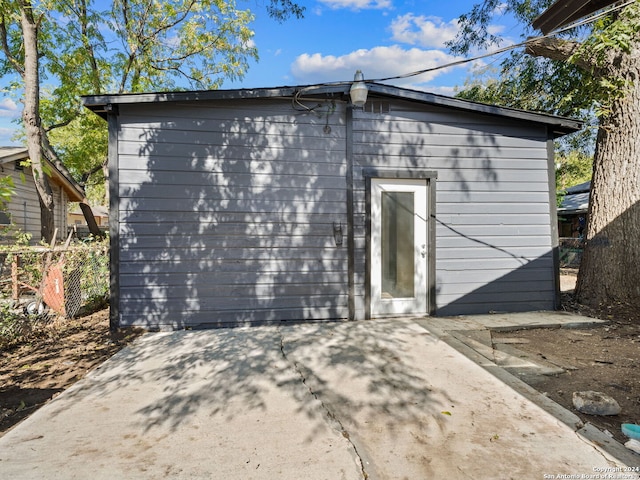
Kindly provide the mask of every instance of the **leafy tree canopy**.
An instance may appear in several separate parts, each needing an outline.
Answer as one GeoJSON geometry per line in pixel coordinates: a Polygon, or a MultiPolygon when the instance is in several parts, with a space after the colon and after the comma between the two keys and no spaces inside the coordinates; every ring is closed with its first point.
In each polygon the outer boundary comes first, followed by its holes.
{"type": "MultiPolygon", "coordinates": [[[[38,45],[40,57],[40,115],[45,132],[58,131],[50,136],[51,142],[75,177],[87,180],[90,175],[102,175],[100,167],[106,159],[106,126],[82,112],[79,97],[86,94],[125,93],[186,89],[216,89],[226,79],[238,79],[243,77],[251,60],[258,58],[251,27],[255,15],[248,9],[241,9],[234,0],[174,0],[170,1],[144,0],[42,0],[29,2],[25,0],[3,0],[0,4],[0,44],[4,55],[0,55],[0,75],[8,79],[17,95],[24,86],[21,78],[24,68],[24,51],[22,47],[21,12],[26,8],[32,11],[38,26],[38,45]]],[[[289,0],[270,0],[266,6],[267,13],[277,21],[303,17],[304,8],[289,0]]]]}
{"type": "MultiPolygon", "coordinates": [[[[625,82],[614,76],[609,76],[603,71],[607,53],[613,50],[628,52],[631,38],[639,26],[630,21],[618,21],[618,14],[612,14],[601,18],[589,25],[577,27],[555,35],[553,40],[571,51],[566,55],[558,53],[542,56],[529,49],[514,49],[502,62],[499,69],[488,70],[469,80],[456,96],[470,100],[582,119],[587,127],[579,132],[561,138],[556,144],[556,150],[561,158],[568,158],[574,155],[580,158],[588,157],[593,154],[599,117],[608,113],[609,105],[625,87],[625,82]]],[[[552,4],[554,0],[510,0],[506,1],[486,0],[473,6],[470,12],[459,17],[461,29],[457,38],[448,44],[453,53],[467,54],[475,48],[490,48],[502,45],[503,39],[491,30],[490,25],[506,15],[512,16],[519,24],[522,30],[521,37],[523,41],[540,35],[531,25],[534,19],[552,4]]]]}
{"type": "MultiPolygon", "coordinates": [[[[636,2],[625,7],[623,16],[620,11],[601,17],[594,22],[557,33],[552,38],[534,40],[524,49],[515,49],[501,64],[501,74],[499,84],[500,94],[506,94],[504,102],[518,107],[548,112],[563,116],[583,117],[595,113],[600,116],[606,114],[612,101],[623,92],[625,84],[614,71],[609,71],[615,56],[629,54],[633,39],[640,29],[640,7],[636,2]]],[[[554,0],[486,0],[475,5],[470,12],[459,17],[460,34],[447,44],[453,53],[467,54],[474,48],[488,49],[500,45],[505,40],[491,31],[490,25],[504,16],[510,15],[521,25],[521,41],[530,40],[540,35],[531,25],[534,19],[552,4],[554,0]]]]}

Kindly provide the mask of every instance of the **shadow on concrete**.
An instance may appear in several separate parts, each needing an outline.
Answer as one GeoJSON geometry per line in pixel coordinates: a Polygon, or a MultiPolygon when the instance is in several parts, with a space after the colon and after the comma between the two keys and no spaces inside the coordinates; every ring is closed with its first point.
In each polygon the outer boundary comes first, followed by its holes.
{"type": "MultiPolygon", "coordinates": [[[[407,349],[402,326],[391,322],[340,322],[282,327],[268,326],[245,328],[148,334],[117,355],[67,393],[78,401],[84,398],[108,396],[118,391],[139,392],[140,398],[131,398],[131,405],[136,405],[133,418],[146,432],[159,428],[174,431],[197,414],[219,416],[230,422],[236,418],[257,412],[267,416],[273,407],[273,396],[276,391],[295,402],[295,410],[291,414],[303,414],[316,430],[340,418],[356,426],[356,416],[364,412],[372,421],[383,411],[389,420],[385,428],[392,430],[397,423],[417,421],[432,401],[432,393],[426,386],[429,380],[419,376],[402,358],[407,349]],[[357,397],[347,395],[339,390],[325,388],[327,381],[324,374],[339,375],[352,392],[356,384],[357,397]],[[319,409],[318,398],[323,406],[319,409]]],[[[420,330],[426,341],[430,338],[426,331],[420,330]]]]}

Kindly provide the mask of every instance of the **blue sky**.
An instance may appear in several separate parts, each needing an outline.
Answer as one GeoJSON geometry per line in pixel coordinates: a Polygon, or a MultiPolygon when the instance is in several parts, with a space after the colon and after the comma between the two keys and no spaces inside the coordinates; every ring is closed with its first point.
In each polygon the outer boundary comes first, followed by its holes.
{"type": "MultiPolygon", "coordinates": [[[[266,16],[260,5],[268,0],[253,0],[239,4],[243,8],[253,8],[257,15],[253,27],[255,33],[254,40],[261,60],[252,62],[246,76],[240,81],[225,81],[223,88],[269,87],[351,80],[356,70],[361,69],[367,79],[385,78],[446,64],[461,58],[449,54],[444,43],[453,38],[458,28],[456,20],[460,15],[469,11],[475,2],[471,0],[426,1],[372,0],[304,0],[298,2],[306,7],[305,17],[299,20],[291,19],[281,24],[266,16]]],[[[456,87],[462,86],[473,68],[479,68],[500,60],[494,57],[483,61],[430,73],[394,82],[395,85],[449,95],[454,94],[456,87]]],[[[16,127],[11,120],[20,116],[20,101],[0,93],[0,145],[16,145],[11,139],[16,127]]],[[[506,37],[504,45],[517,41],[520,31],[509,26],[509,19],[497,14],[491,30],[506,37]]]]}

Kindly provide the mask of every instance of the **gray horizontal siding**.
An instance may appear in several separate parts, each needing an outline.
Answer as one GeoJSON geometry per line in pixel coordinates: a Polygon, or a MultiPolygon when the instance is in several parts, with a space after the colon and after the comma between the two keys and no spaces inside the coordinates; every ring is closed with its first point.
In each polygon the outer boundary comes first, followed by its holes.
{"type": "Polygon", "coordinates": [[[346,237],[346,199],[344,133],[344,114],[329,116],[330,134],[325,133],[326,117],[295,112],[288,101],[256,103],[249,108],[242,102],[233,102],[225,108],[210,104],[166,107],[143,105],[120,108],[119,157],[119,199],[118,228],[120,248],[119,280],[120,324],[178,328],[347,317],[347,248],[335,245],[333,223],[342,223],[346,237]]]}
{"type": "MultiPolygon", "coordinates": [[[[481,115],[463,114],[438,108],[418,108],[407,103],[399,103],[391,106],[389,114],[377,115],[357,112],[354,128],[355,185],[357,205],[356,224],[360,224],[364,207],[364,181],[361,170],[366,167],[413,170],[419,169],[437,172],[436,207],[436,314],[445,315],[553,308],[555,295],[554,288],[548,176],[547,133],[545,127],[514,121],[506,121],[481,115]]],[[[356,242],[362,250],[356,255],[366,255],[364,242],[356,242]]],[[[363,241],[365,234],[357,230],[363,241]]]]}
{"type": "MultiPolygon", "coordinates": [[[[127,243],[125,238],[123,245],[121,261],[151,262],[180,255],[179,260],[188,262],[201,258],[205,266],[208,258],[213,259],[222,255],[226,258],[231,257],[237,260],[249,260],[260,259],[269,260],[274,259],[280,262],[280,269],[285,261],[312,260],[318,261],[325,256],[332,258],[331,252],[321,250],[317,247],[283,247],[277,248],[264,245],[249,247],[236,247],[228,240],[222,240],[225,244],[217,246],[201,245],[189,248],[189,254],[184,256],[185,246],[176,243],[160,248],[136,248],[127,243]]],[[[143,237],[136,237],[135,242],[145,241],[143,237]]],[[[336,247],[330,247],[325,250],[343,250],[336,247]]],[[[344,258],[345,254],[341,252],[334,255],[344,258]]],[[[299,265],[300,269],[305,265],[299,265]]]]}
{"type": "MultiPolygon", "coordinates": [[[[545,244],[541,246],[532,246],[529,242],[525,246],[519,247],[509,246],[509,250],[505,255],[497,253],[495,249],[491,248],[487,249],[475,249],[473,252],[473,259],[495,258],[499,255],[501,259],[508,255],[519,259],[524,258],[528,260],[537,259],[549,253],[549,246],[545,244]]],[[[447,248],[438,248],[438,259],[440,264],[445,265],[441,262],[451,259],[455,259],[468,260],[468,245],[464,245],[460,247],[447,246],[447,248]]]]}
{"type": "MultiPolygon", "coordinates": [[[[193,188],[199,186],[204,187],[213,185],[223,187],[230,187],[237,186],[241,187],[254,186],[267,188],[274,187],[273,181],[276,176],[268,173],[254,172],[237,173],[217,172],[192,172],[188,171],[188,165],[183,165],[187,171],[173,172],[166,172],[150,170],[144,171],[134,171],[122,169],[121,173],[123,182],[138,185],[142,183],[156,184],[158,175],[164,175],[171,178],[171,185],[185,185],[185,196],[188,196],[193,188]]],[[[302,171],[296,175],[278,175],[283,183],[281,187],[277,184],[279,188],[297,188],[302,190],[306,189],[310,190],[315,189],[331,188],[337,186],[335,177],[325,176],[312,179],[302,171]]],[[[207,190],[199,189],[192,193],[206,194],[207,190]]],[[[312,168],[308,167],[311,175],[312,168]]]]}
{"type": "MultiPolygon", "coordinates": [[[[235,254],[231,260],[212,255],[205,259],[199,258],[188,260],[166,259],[148,260],[145,269],[158,271],[161,263],[162,272],[167,274],[174,273],[191,273],[199,270],[214,271],[254,273],[258,271],[266,273],[275,273],[280,271],[279,260],[283,259],[300,258],[300,256],[295,252],[285,254],[281,252],[278,256],[265,260],[256,255],[252,259],[250,254],[239,259],[235,254]]],[[[323,258],[319,260],[309,261],[313,257],[304,258],[301,264],[301,271],[316,274],[326,272],[343,272],[343,260],[342,255],[334,255],[335,258],[323,258]]],[[[120,266],[121,275],[140,273],[140,267],[134,262],[129,261],[120,266]]],[[[135,259],[136,252],[129,251],[130,259],[135,259]]],[[[242,249],[246,252],[251,252],[251,249],[242,249]]]]}
{"type": "MultiPolygon", "coordinates": [[[[129,310],[120,313],[120,321],[123,325],[144,327],[157,326],[164,328],[199,328],[252,325],[265,323],[274,324],[291,321],[329,319],[343,319],[348,317],[348,305],[337,305],[334,298],[330,306],[321,306],[290,308],[276,308],[266,305],[253,309],[246,308],[242,303],[236,303],[236,309],[224,310],[216,309],[208,310],[200,308],[176,311],[169,317],[159,309],[147,311],[142,315],[139,309],[133,311],[129,310]]],[[[126,301],[122,303],[126,307],[126,301]]]]}
{"type": "Polygon", "coordinates": [[[277,198],[269,199],[228,199],[215,202],[204,201],[200,198],[172,199],[171,203],[163,199],[143,198],[121,198],[121,215],[131,211],[140,212],[148,212],[151,216],[157,213],[182,212],[197,213],[216,212],[222,209],[257,213],[278,211],[283,216],[290,214],[303,215],[314,214],[338,214],[344,212],[344,203],[339,201],[325,200],[320,203],[315,200],[304,195],[299,195],[297,199],[292,200],[292,205],[283,207],[283,201],[277,198]]]}
{"type": "Polygon", "coordinates": [[[251,216],[246,212],[231,212],[207,210],[203,212],[174,212],[168,211],[163,213],[161,218],[152,216],[147,212],[131,211],[120,214],[121,231],[130,231],[132,222],[142,225],[157,224],[165,222],[170,225],[189,223],[197,223],[203,228],[216,226],[225,223],[240,223],[244,222],[248,225],[261,225],[268,222],[285,223],[330,223],[336,220],[335,215],[320,213],[306,213],[289,210],[286,215],[276,212],[250,212],[251,216]]]}
{"type": "MultiPolygon", "coordinates": [[[[14,228],[7,235],[6,243],[12,243],[16,228],[24,233],[28,233],[32,235],[31,243],[38,243],[41,239],[41,213],[39,200],[33,177],[33,173],[31,167],[25,167],[21,170],[16,170],[14,161],[2,165],[5,175],[11,177],[15,187],[10,200],[6,206],[14,228]]],[[[54,209],[54,223],[57,230],[58,241],[66,239],[67,233],[67,216],[68,198],[66,193],[61,186],[50,178],[49,182],[53,193],[54,209]]]]}
{"type": "MultiPolygon", "coordinates": [[[[210,103],[120,105],[117,148],[119,212],[115,219],[119,245],[119,319],[121,324],[180,328],[342,318],[348,317],[346,182],[346,135],[344,106],[312,113],[295,111],[288,100],[272,99],[210,103]],[[333,238],[333,223],[342,223],[346,245],[337,248],[333,238]]],[[[353,141],[354,211],[353,220],[356,318],[363,318],[365,306],[366,199],[363,167],[437,171],[436,262],[437,314],[454,314],[551,308],[554,299],[547,166],[546,128],[521,122],[393,101],[388,115],[354,111],[353,141]]]]}

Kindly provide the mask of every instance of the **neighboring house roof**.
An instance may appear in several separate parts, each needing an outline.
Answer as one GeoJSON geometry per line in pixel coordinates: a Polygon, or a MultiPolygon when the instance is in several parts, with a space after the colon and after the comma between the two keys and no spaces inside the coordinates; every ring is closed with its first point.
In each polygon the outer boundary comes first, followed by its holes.
{"type": "MultiPolygon", "coordinates": [[[[91,209],[95,217],[109,217],[108,207],[99,205],[91,206],[91,209]]],[[[78,206],[76,206],[68,213],[78,215],[83,215],[82,209],[78,206]]]]}
{"type": "Polygon", "coordinates": [[[588,209],[590,186],[590,182],[587,182],[568,188],[559,208],[557,213],[572,214],[586,213],[588,209]]]}
{"type": "Polygon", "coordinates": [[[554,30],[595,12],[617,2],[619,0],[558,0],[553,4],[532,22],[533,27],[542,31],[545,35],[554,30]]]}
{"type": "MultiPolygon", "coordinates": [[[[51,177],[57,181],[63,187],[66,192],[68,197],[71,202],[79,202],[84,200],[85,196],[83,188],[72,178],[70,174],[63,165],[55,165],[43,157],[43,159],[50,171],[51,177]]],[[[23,147],[14,147],[0,146],[0,164],[7,163],[20,160],[24,160],[29,158],[28,150],[23,147]]]]}
{"type": "MultiPolygon", "coordinates": [[[[297,95],[312,96],[332,96],[347,100],[352,82],[340,82],[326,85],[224,90],[166,92],[160,93],[124,94],[85,96],[82,99],[85,106],[105,118],[110,113],[117,113],[117,105],[166,102],[207,101],[271,98],[291,98],[297,95]]],[[[537,113],[505,107],[501,107],[450,97],[371,82],[366,82],[370,96],[388,97],[476,113],[528,121],[549,126],[554,136],[559,136],[581,130],[583,123],[577,120],[543,113],[537,113]]]]}
{"type": "Polygon", "coordinates": [[[565,191],[567,195],[573,194],[584,193],[588,193],[590,190],[591,183],[592,182],[589,181],[582,183],[566,189],[565,191]]]}

